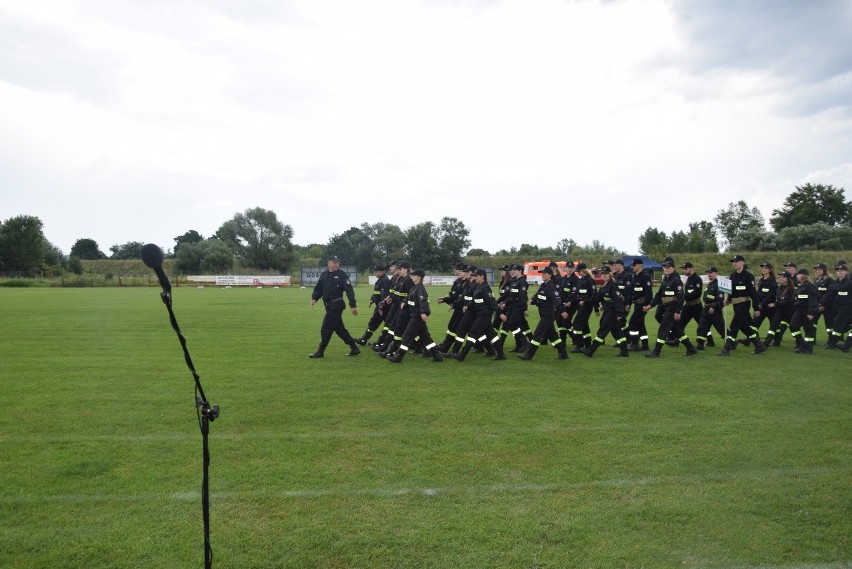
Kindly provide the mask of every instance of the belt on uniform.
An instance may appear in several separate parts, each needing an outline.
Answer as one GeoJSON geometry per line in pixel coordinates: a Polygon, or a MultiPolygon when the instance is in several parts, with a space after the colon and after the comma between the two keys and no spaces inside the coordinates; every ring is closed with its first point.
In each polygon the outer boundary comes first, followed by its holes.
{"type": "Polygon", "coordinates": [[[696,299],[694,300],[686,301],[685,304],[687,306],[695,306],[701,304],[701,299],[696,299]]]}
{"type": "Polygon", "coordinates": [[[735,305],[740,303],[747,302],[751,300],[749,297],[737,297],[731,299],[731,303],[735,305]]]}
{"type": "Polygon", "coordinates": [[[666,297],[661,299],[661,304],[666,305],[676,301],[678,299],[675,297],[666,297]]]}

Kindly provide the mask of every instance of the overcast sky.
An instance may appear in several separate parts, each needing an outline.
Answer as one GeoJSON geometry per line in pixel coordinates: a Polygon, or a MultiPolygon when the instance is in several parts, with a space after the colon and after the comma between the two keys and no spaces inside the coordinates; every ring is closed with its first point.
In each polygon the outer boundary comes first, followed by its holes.
{"type": "Polygon", "coordinates": [[[155,242],[171,250],[175,237],[193,229],[208,237],[237,213],[256,206],[271,210],[294,229],[295,244],[326,243],[331,235],[366,222],[394,223],[403,228],[451,215],[467,224],[473,246],[493,251],[526,243],[549,247],[566,237],[584,245],[596,240],[633,254],[640,234],[651,225],[668,233],[711,218],[731,202],[742,199],[768,217],[798,185],[810,182],[852,188],[852,0],[603,1],[581,0],[385,0],[202,0],[87,1],[0,0],[0,220],[24,213],[41,218],[47,238],[67,253],[78,238],[95,238],[102,250],[131,241],[155,242]]]}

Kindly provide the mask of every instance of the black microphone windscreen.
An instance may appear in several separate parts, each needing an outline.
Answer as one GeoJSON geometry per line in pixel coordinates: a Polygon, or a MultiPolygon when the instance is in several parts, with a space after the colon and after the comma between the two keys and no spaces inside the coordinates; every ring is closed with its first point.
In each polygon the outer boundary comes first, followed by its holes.
{"type": "Polygon", "coordinates": [[[162,266],[164,255],[162,251],[158,245],[151,243],[142,246],[141,257],[146,266],[155,269],[162,266]]]}

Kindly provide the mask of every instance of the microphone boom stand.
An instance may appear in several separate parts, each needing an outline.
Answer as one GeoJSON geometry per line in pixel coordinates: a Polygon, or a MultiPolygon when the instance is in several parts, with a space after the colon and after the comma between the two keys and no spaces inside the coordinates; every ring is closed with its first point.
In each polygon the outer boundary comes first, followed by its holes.
{"type": "Polygon", "coordinates": [[[170,291],[164,289],[161,293],[161,298],[166,306],[171,324],[177,335],[184,353],[185,361],[195,381],[195,401],[202,438],[202,482],[201,493],[204,539],[204,549],[205,569],[211,569],[213,555],[210,543],[210,530],[209,478],[208,474],[210,458],[208,439],[209,435],[209,423],[219,417],[219,406],[215,404],[211,406],[208,401],[201,385],[200,378],[195,369],[186,344],[186,340],[181,332],[173,311],[170,291]]]}

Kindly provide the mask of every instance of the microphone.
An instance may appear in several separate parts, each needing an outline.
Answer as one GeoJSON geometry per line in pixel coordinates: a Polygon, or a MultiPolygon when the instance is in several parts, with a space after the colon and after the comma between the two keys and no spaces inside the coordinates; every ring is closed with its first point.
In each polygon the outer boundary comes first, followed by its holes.
{"type": "Polygon", "coordinates": [[[159,280],[161,286],[165,294],[170,294],[171,290],[171,284],[163,269],[162,264],[164,259],[164,255],[160,247],[152,243],[142,246],[141,257],[145,265],[154,270],[159,280]]]}

